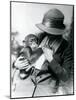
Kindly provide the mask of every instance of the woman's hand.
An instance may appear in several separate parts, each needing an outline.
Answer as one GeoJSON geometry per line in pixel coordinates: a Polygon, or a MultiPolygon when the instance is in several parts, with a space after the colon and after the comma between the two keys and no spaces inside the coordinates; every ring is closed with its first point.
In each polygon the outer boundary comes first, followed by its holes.
{"type": "Polygon", "coordinates": [[[16,60],[14,65],[16,65],[14,66],[20,70],[21,69],[26,69],[24,70],[29,71],[31,67],[28,60],[27,59],[23,59],[25,58],[21,56],[16,59],[18,60],[16,60]]]}
{"type": "Polygon", "coordinates": [[[53,50],[50,49],[45,47],[42,47],[42,49],[47,60],[50,62],[53,60],[53,50]]]}

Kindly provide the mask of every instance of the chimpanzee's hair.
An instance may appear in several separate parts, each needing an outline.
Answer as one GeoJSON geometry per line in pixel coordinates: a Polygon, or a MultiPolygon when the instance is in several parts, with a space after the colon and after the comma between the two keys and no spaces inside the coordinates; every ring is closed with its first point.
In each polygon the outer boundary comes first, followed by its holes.
{"type": "Polygon", "coordinates": [[[34,39],[34,40],[38,45],[38,37],[37,36],[33,34],[28,34],[30,35],[27,35],[23,41],[24,42],[28,43],[26,42],[29,42],[33,37],[34,39]]]}

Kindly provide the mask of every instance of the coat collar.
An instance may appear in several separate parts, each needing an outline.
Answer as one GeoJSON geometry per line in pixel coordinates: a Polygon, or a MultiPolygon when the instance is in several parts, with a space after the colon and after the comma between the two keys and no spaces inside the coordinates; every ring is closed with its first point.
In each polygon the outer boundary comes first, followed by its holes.
{"type": "Polygon", "coordinates": [[[42,46],[52,49],[54,53],[57,51],[61,44],[63,40],[63,38],[59,38],[58,40],[58,38],[54,40],[50,40],[50,39],[47,35],[42,41],[39,47],[44,47],[42,46]]]}

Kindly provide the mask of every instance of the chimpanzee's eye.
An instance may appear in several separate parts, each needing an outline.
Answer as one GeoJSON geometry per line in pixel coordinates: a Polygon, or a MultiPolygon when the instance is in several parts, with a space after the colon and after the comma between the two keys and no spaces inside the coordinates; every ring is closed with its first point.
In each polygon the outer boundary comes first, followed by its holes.
{"type": "Polygon", "coordinates": [[[33,38],[29,40],[31,41],[29,42],[32,42],[37,41],[33,38]]]}
{"type": "Polygon", "coordinates": [[[33,42],[33,40],[28,41],[31,42],[33,42]]]}

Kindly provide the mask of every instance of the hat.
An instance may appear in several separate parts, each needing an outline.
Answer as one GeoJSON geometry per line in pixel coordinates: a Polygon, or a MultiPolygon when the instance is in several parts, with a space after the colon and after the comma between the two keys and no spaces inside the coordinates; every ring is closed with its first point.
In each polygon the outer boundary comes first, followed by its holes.
{"type": "Polygon", "coordinates": [[[64,18],[64,14],[59,10],[54,8],[45,13],[42,23],[38,24],[35,25],[41,30],[50,34],[55,35],[62,35],[64,33],[65,29],[65,25],[63,24],[64,18]]]}

